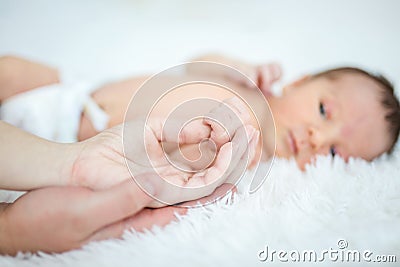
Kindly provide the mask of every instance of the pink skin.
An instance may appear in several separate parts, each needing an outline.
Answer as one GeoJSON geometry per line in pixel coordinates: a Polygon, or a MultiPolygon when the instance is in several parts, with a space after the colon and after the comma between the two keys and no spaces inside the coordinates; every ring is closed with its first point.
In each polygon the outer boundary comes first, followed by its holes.
{"type": "MultiPolygon", "coordinates": [[[[258,135],[252,126],[246,125],[247,136],[235,135],[230,139],[220,142],[221,148],[214,161],[206,170],[191,177],[185,172],[170,165],[161,146],[161,141],[176,142],[180,144],[195,144],[206,138],[217,139],[220,133],[214,134],[216,130],[213,125],[197,120],[182,129],[178,141],[168,134],[161,135],[162,129],[162,120],[153,119],[148,121],[145,133],[146,151],[142,151],[142,147],[136,143],[124,143],[133,152],[124,156],[122,139],[123,131],[123,124],[104,131],[92,138],[82,142],[83,147],[74,165],[70,184],[89,187],[97,190],[104,189],[123,181],[131,178],[131,173],[135,178],[137,174],[157,172],[163,178],[162,189],[159,194],[159,198],[162,202],[155,200],[148,207],[157,207],[164,206],[168,203],[172,204],[199,198],[210,194],[229,177],[234,179],[229,174],[234,170],[227,169],[231,162],[237,162],[246,160],[246,146],[249,150],[249,161],[253,160],[257,143],[258,135]],[[137,159],[129,156],[136,155],[148,155],[154,165],[150,166],[137,163],[137,159]],[[130,171],[127,167],[126,162],[130,167],[130,171]],[[190,187],[192,190],[183,190],[190,187]],[[196,135],[190,134],[195,131],[196,135]]],[[[140,127],[137,122],[133,121],[125,124],[126,129],[133,129],[127,133],[134,135],[140,127]]],[[[132,141],[140,142],[139,138],[132,138],[132,141]]],[[[219,112],[217,108],[214,112],[219,112]]]]}
{"type": "MultiPolygon", "coordinates": [[[[170,206],[158,209],[142,209],[154,200],[146,195],[133,181],[129,180],[105,190],[96,191],[83,187],[48,187],[31,191],[21,197],[12,204],[0,204],[0,221],[1,225],[0,232],[0,253],[15,255],[18,251],[31,252],[41,251],[48,252],[61,252],[78,248],[92,241],[101,240],[120,237],[126,229],[133,228],[139,231],[150,229],[153,225],[164,226],[176,218],[175,214],[183,215],[187,212],[187,208],[170,206]]],[[[204,204],[219,198],[229,191],[236,191],[232,184],[225,184],[213,192],[210,196],[184,204],[187,206],[194,206],[197,202],[204,204]]]]}
{"type": "Polygon", "coordinates": [[[389,149],[390,142],[384,117],[384,111],[379,102],[379,88],[377,84],[363,76],[351,74],[347,74],[335,80],[320,78],[313,79],[309,77],[305,77],[285,87],[282,97],[267,96],[273,113],[277,130],[276,142],[277,147],[276,154],[279,157],[289,158],[294,157],[300,168],[304,170],[306,164],[312,162],[317,155],[326,155],[334,153],[347,161],[351,156],[371,160],[385,152],[389,149]]]}

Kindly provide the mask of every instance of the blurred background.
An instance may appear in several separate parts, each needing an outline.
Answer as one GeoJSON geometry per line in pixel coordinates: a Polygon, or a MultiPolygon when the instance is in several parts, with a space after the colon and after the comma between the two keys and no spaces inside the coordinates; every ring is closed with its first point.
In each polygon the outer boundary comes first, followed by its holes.
{"type": "Polygon", "coordinates": [[[153,73],[182,62],[206,52],[218,52],[256,63],[275,61],[282,63],[285,74],[284,82],[309,72],[340,65],[353,65],[380,72],[384,74],[398,86],[400,79],[399,54],[400,42],[400,0],[337,0],[333,1],[295,0],[238,1],[226,0],[219,1],[213,0],[191,1],[180,0],[158,1],[134,0],[88,0],[84,1],[26,0],[0,0],[0,55],[9,54],[18,55],[50,64],[65,70],[75,72],[89,78],[114,79],[134,74],[153,73]]]}

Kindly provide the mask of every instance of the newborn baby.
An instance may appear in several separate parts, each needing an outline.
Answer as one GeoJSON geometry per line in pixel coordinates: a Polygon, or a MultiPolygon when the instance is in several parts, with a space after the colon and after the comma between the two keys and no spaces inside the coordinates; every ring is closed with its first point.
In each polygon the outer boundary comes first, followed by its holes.
{"type": "MultiPolygon", "coordinates": [[[[275,64],[255,66],[217,55],[207,55],[195,60],[218,62],[235,68],[248,76],[253,82],[229,72],[215,72],[211,69],[189,68],[181,75],[212,77],[213,81],[221,80],[244,98],[260,101],[257,90],[261,89],[268,103],[273,116],[273,121],[267,107],[255,105],[248,108],[261,115],[258,122],[262,124],[262,141],[258,148],[258,155],[263,151],[264,160],[274,154],[279,157],[294,158],[302,170],[318,155],[339,156],[347,160],[351,157],[357,157],[369,160],[392,150],[398,138],[400,122],[399,103],[395,96],[392,85],[382,76],[377,76],[356,68],[349,67],[334,69],[306,76],[284,86],[282,96],[271,95],[270,85],[280,77],[280,68],[275,64]],[[272,129],[276,127],[275,136],[272,129]]],[[[49,67],[14,57],[4,57],[0,59],[1,119],[46,138],[58,141],[73,141],[87,139],[104,129],[122,123],[128,105],[132,96],[150,76],[143,76],[99,86],[85,83],[64,83],[57,71],[49,67]],[[35,123],[42,125],[53,123],[54,127],[46,133],[36,132],[35,123]],[[39,111],[37,99],[49,98],[43,113],[39,111]],[[62,117],[56,117],[62,108],[70,109],[75,108],[69,112],[63,111],[62,117]],[[69,133],[65,140],[59,140],[63,133],[69,133]],[[34,115],[34,119],[24,120],[24,117],[34,115]],[[52,116],[58,119],[47,119],[52,116]]],[[[185,101],[202,97],[209,97],[221,101],[236,96],[231,91],[211,85],[198,83],[186,86],[181,90],[176,90],[162,98],[152,112],[151,116],[164,117],[177,106],[185,101]]],[[[192,157],[197,158],[196,149],[187,148],[182,150],[188,158],[192,157]]],[[[159,83],[169,83],[174,79],[180,80],[178,76],[162,77],[159,83]]],[[[260,127],[254,116],[249,116],[254,127],[260,127]]]]}

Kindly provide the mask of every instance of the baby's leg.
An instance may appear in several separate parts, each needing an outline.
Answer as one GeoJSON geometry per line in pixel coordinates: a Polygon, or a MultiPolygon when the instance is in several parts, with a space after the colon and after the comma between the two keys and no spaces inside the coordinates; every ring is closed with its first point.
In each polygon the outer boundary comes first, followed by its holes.
{"type": "Polygon", "coordinates": [[[2,56],[0,59],[0,102],[14,95],[39,87],[59,82],[59,78],[58,71],[51,67],[21,58],[12,56],[2,56]]]}

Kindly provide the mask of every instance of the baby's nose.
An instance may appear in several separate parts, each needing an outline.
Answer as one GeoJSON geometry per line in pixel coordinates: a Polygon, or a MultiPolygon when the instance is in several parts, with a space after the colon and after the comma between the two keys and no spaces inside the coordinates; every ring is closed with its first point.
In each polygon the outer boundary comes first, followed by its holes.
{"type": "Polygon", "coordinates": [[[313,127],[309,127],[308,132],[308,137],[309,143],[311,147],[314,151],[319,151],[323,145],[324,144],[324,140],[323,136],[319,130],[313,127]]]}

